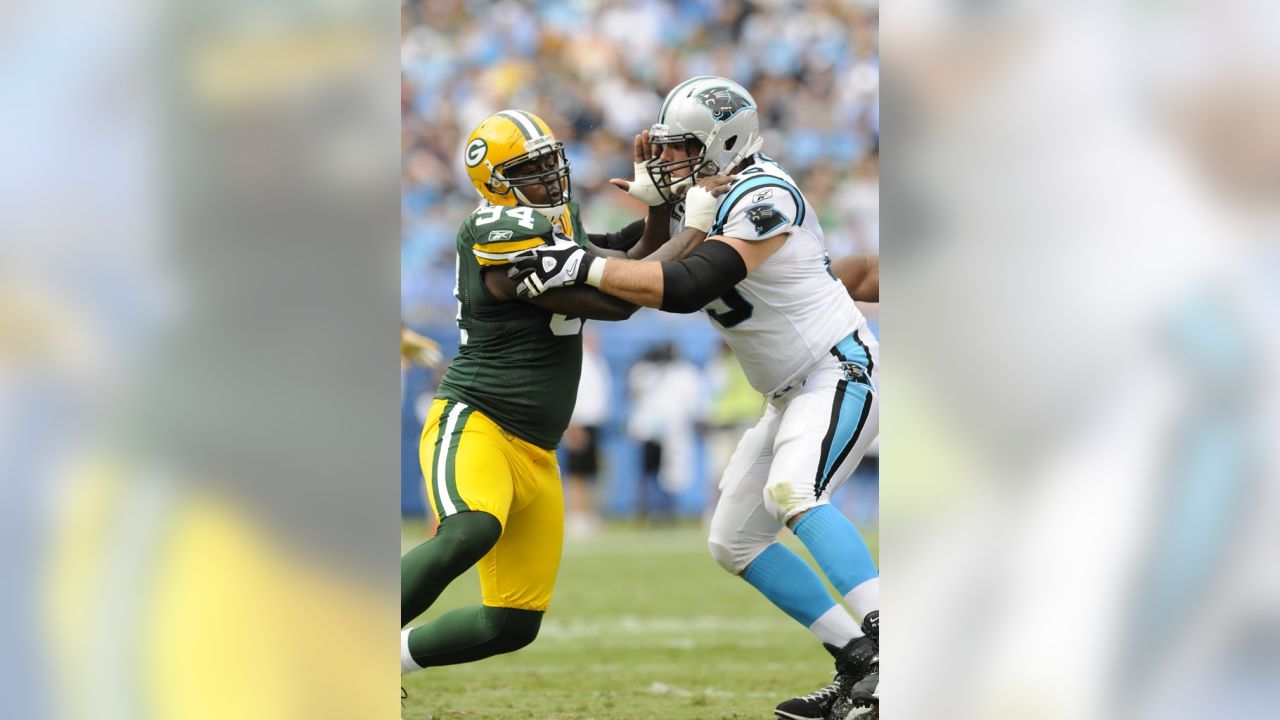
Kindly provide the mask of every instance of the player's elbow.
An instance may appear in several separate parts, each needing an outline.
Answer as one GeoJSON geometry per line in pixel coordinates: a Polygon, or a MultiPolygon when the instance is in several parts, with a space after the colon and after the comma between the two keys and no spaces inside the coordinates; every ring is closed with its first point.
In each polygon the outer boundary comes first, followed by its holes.
{"type": "Polygon", "coordinates": [[[878,303],[878,280],[863,279],[855,285],[846,285],[848,293],[853,300],[863,302],[878,303]]]}

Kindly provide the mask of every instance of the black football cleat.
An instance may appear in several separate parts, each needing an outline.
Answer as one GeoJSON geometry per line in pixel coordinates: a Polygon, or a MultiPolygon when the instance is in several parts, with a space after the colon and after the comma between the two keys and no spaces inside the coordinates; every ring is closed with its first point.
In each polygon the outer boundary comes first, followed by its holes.
{"type": "Polygon", "coordinates": [[[871,638],[878,648],[879,638],[879,610],[869,612],[863,620],[861,627],[865,635],[871,638]]]}
{"type": "MultiPolygon", "coordinates": [[[[812,693],[787,700],[775,707],[775,717],[786,720],[828,720],[838,699],[850,699],[854,686],[869,675],[878,671],[878,643],[871,635],[864,635],[853,640],[838,650],[830,646],[825,646],[836,658],[836,676],[832,683],[812,693]]],[[[878,636],[878,613],[875,622],[871,625],[878,636]]],[[[869,622],[863,621],[864,631],[869,627],[869,622]]]]}
{"type": "Polygon", "coordinates": [[[878,644],[870,636],[864,635],[853,640],[835,653],[837,675],[847,681],[845,687],[849,688],[870,674],[878,671],[878,644]]]}
{"type": "Polygon", "coordinates": [[[849,692],[838,696],[833,704],[827,720],[874,720],[879,718],[878,705],[878,671],[874,671],[857,683],[853,685],[849,692]]]}
{"type": "Polygon", "coordinates": [[[837,676],[830,684],[810,694],[793,698],[780,703],[775,709],[775,717],[785,720],[826,720],[830,714],[841,690],[841,679],[837,676]]]}
{"type": "Polygon", "coordinates": [[[844,657],[847,664],[841,671],[841,656],[837,656],[837,669],[845,678],[858,678],[842,685],[833,704],[827,720],[872,720],[878,718],[878,661],[879,615],[878,611],[874,611],[865,616],[861,629],[874,648],[874,656],[867,662],[863,656],[858,657],[845,653],[844,657]],[[859,671],[864,667],[870,669],[857,677],[859,671]]]}

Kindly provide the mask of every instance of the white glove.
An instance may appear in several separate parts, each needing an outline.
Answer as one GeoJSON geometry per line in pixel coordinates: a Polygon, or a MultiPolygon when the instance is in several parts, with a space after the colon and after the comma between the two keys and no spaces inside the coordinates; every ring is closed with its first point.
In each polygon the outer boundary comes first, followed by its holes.
{"type": "Polygon", "coordinates": [[[650,207],[660,206],[667,202],[655,185],[649,175],[646,163],[635,163],[633,167],[633,178],[629,183],[625,181],[614,181],[615,186],[622,188],[634,198],[650,207]]]}
{"type": "Polygon", "coordinates": [[[563,240],[549,246],[545,245],[517,255],[513,260],[508,276],[517,282],[517,295],[524,298],[537,297],[548,290],[587,283],[598,287],[606,260],[592,255],[572,241],[563,240]]]}
{"type": "Polygon", "coordinates": [[[705,233],[709,232],[715,217],[719,204],[719,199],[710,192],[699,186],[694,186],[687,191],[684,196],[685,208],[684,226],[698,229],[705,233]]]}

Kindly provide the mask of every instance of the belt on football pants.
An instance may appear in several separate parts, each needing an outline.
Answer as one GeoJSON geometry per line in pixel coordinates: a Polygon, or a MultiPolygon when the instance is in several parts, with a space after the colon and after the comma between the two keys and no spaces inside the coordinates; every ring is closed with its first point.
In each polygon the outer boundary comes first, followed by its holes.
{"type": "MultiPolygon", "coordinates": [[[[871,385],[870,375],[872,363],[870,356],[869,349],[856,337],[856,329],[831,348],[829,352],[841,365],[848,381],[871,385]]],[[[808,378],[796,382],[790,383],[768,395],[769,400],[775,400],[783,397],[792,391],[804,385],[808,378]]]]}

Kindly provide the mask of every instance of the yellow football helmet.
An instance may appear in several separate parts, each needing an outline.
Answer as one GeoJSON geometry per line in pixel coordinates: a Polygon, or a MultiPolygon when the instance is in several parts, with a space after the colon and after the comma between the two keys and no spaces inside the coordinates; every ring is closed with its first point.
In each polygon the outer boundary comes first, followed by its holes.
{"type": "Polygon", "coordinates": [[[512,206],[521,205],[536,208],[549,217],[557,216],[571,197],[570,166],[561,143],[556,140],[548,125],[534,114],[519,110],[504,110],[485,118],[468,137],[464,152],[464,161],[470,179],[481,196],[494,205],[512,206]]]}

